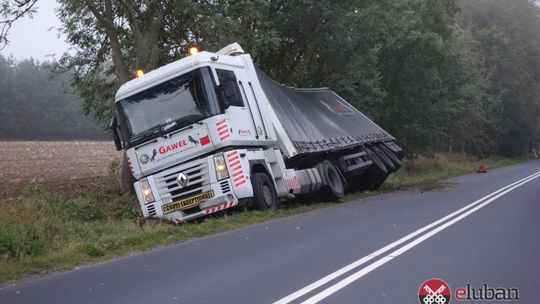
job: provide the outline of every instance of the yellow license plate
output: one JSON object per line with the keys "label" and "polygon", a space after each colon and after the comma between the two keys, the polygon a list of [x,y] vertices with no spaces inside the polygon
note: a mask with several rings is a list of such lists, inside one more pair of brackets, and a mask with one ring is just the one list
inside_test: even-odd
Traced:
{"label": "yellow license plate", "polygon": [[213,191],[209,191],[190,197],[174,202],[167,204],[162,206],[163,213],[166,214],[176,211],[177,211],[189,208],[197,205],[202,201],[214,197],[214,193]]}

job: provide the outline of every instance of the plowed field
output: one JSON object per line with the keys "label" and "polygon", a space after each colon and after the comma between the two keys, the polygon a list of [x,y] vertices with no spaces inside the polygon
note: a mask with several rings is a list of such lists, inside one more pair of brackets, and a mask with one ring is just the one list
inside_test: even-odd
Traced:
{"label": "plowed field", "polygon": [[109,170],[111,163],[115,160],[120,162],[122,154],[115,149],[113,142],[79,141],[56,141],[40,142],[36,141],[6,142],[0,141],[0,194],[2,198],[19,196],[26,186],[33,183],[45,186],[50,190],[76,194],[85,191],[98,189],[111,180]]}

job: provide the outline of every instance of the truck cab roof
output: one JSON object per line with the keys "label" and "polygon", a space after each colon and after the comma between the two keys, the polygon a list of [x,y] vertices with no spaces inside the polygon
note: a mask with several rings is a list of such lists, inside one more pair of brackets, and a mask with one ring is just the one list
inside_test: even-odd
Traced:
{"label": "truck cab roof", "polygon": [[127,82],[120,87],[115,96],[115,102],[126,98],[158,84],[180,75],[204,64],[212,62],[212,57],[217,55],[214,53],[204,51],[178,60],[156,69],[144,74],[143,76],[133,79]]}
{"label": "truck cab roof", "polygon": [[[204,51],[188,56],[151,71],[139,77],[127,82],[120,87],[115,96],[115,102],[121,100],[144,90],[155,85],[180,75],[202,65],[210,63],[219,59],[219,56],[225,56],[221,58],[222,63],[231,63],[232,56],[245,53],[244,51],[238,43],[235,42],[228,45],[215,53]],[[226,62],[222,62],[224,58]]]}

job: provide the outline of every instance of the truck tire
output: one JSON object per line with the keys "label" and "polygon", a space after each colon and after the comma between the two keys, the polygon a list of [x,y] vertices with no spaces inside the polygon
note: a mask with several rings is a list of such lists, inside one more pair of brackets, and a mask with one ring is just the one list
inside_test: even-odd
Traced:
{"label": "truck tire", "polygon": [[397,169],[394,164],[391,160],[381,149],[376,146],[374,146],[371,148],[373,151],[379,158],[384,164],[386,168],[389,173],[394,172],[397,170]]}
{"label": "truck tire", "polygon": [[373,162],[373,165],[368,169],[367,174],[368,180],[366,190],[376,190],[383,184],[387,177],[388,177],[389,173],[381,159],[369,148],[364,148],[367,154]]}
{"label": "truck tire", "polygon": [[321,189],[322,194],[324,199],[333,200],[341,199],[344,195],[345,190],[345,186],[341,175],[337,168],[328,160],[325,160],[317,165],[317,168],[326,185]]}
{"label": "truck tire", "polygon": [[252,174],[251,179],[253,190],[254,195],[248,207],[251,209],[260,210],[276,210],[278,206],[278,201],[277,194],[272,181],[266,173],[260,172]]}
{"label": "truck tire", "polygon": [[396,169],[396,172],[400,167],[401,169],[401,162],[397,155],[393,152],[387,147],[383,144],[380,144],[379,147],[393,163]]}

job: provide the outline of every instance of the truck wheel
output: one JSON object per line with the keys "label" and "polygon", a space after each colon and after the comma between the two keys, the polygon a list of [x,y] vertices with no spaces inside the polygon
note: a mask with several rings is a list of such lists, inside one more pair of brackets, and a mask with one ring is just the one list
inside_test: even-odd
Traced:
{"label": "truck wheel", "polygon": [[369,181],[366,188],[368,190],[376,190],[383,184],[387,177],[388,177],[389,173],[384,164],[378,156],[369,148],[364,148],[367,154],[373,162],[373,164],[367,171],[367,177]]}
{"label": "truck wheel", "polygon": [[342,198],[344,195],[345,187],[341,175],[336,167],[328,160],[325,160],[317,165],[317,169],[326,183],[322,190],[323,198],[331,200],[336,200]]}
{"label": "truck wheel", "polygon": [[383,144],[382,143],[379,147],[393,163],[397,171],[400,167],[401,169],[401,162],[394,152],[393,152],[387,147]]}
{"label": "truck wheel", "polygon": [[254,196],[251,200],[250,208],[258,210],[276,210],[278,205],[277,194],[274,188],[272,181],[267,174],[261,172],[257,172],[251,176],[251,178]]}
{"label": "truck wheel", "polygon": [[389,173],[396,171],[397,169],[394,164],[382,150],[376,146],[374,146],[370,149],[372,149],[382,162],[383,162]]}

